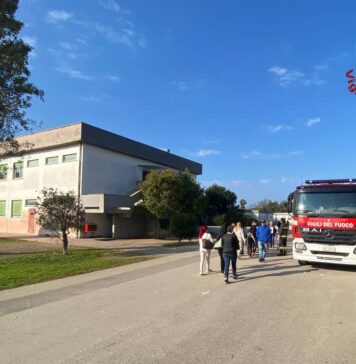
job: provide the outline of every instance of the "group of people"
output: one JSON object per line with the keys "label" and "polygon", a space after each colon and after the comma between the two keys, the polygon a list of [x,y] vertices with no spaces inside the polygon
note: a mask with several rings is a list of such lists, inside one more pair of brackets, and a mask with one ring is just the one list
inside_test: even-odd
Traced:
{"label": "group of people", "polygon": [[258,248],[259,262],[264,262],[267,254],[270,247],[274,247],[275,241],[279,236],[279,255],[287,255],[287,241],[289,225],[283,217],[279,223],[275,226],[272,222],[267,223],[264,219],[259,226],[254,221],[246,236],[243,228],[239,222],[235,224],[223,225],[216,240],[214,240],[207,226],[202,226],[199,232],[200,260],[200,274],[205,275],[212,271],[210,264],[210,255],[213,248],[217,249],[220,257],[220,267],[221,271],[224,275],[224,279],[225,283],[229,283],[229,275],[230,263],[232,270],[232,275],[233,279],[237,279],[236,265],[237,259],[244,255],[244,249],[247,248],[247,254],[251,257],[255,254]]}

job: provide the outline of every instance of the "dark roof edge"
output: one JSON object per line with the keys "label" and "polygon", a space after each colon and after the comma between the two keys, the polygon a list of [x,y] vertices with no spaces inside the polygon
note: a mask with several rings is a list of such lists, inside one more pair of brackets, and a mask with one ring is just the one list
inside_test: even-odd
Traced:
{"label": "dark roof edge", "polygon": [[187,169],[192,173],[196,175],[202,175],[202,164],[190,160],[161,150],[157,148],[147,145],[105,130],[82,122],[82,134],[81,132],[82,142],[107,149],[127,155],[149,161],[179,170],[183,170]]}

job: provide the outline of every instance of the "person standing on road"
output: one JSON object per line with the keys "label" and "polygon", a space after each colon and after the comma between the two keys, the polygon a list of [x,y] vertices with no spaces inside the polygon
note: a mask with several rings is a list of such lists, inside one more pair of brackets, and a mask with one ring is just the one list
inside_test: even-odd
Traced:
{"label": "person standing on road", "polygon": [[257,246],[257,240],[258,242],[257,235],[257,225],[255,221],[253,221],[251,226],[250,231],[253,235],[255,240],[255,244],[253,250],[253,254],[257,253],[256,252]]}
{"label": "person standing on road", "polygon": [[286,222],[285,218],[282,218],[281,220],[281,224],[279,228],[279,237],[280,235],[279,244],[279,249],[280,251],[278,256],[287,255],[287,240],[288,236],[289,226],[288,222]]}
{"label": "person standing on road", "polygon": [[[223,250],[222,246],[220,246],[222,247],[217,249],[219,254],[220,260],[220,265],[221,273],[224,274],[224,267],[225,267],[223,254]],[[227,232],[227,225],[224,223],[221,227],[219,235],[219,239],[221,239]]]}
{"label": "person standing on road", "polygon": [[213,239],[211,235],[208,231],[208,227],[206,226],[202,226],[199,232],[199,240],[200,260],[200,275],[202,275],[206,274],[211,271],[210,266],[210,250],[203,247],[203,240],[208,240],[212,242],[213,244]]}
{"label": "person standing on road", "polygon": [[222,240],[222,245],[224,261],[224,270],[225,284],[229,283],[228,279],[230,263],[231,261],[233,279],[237,279],[236,266],[238,245],[239,244],[238,240],[233,232],[234,228],[232,225],[229,225],[227,229],[227,233],[223,235]]}
{"label": "person standing on road", "polygon": [[274,226],[272,221],[269,222],[269,227],[271,232],[270,245],[271,248],[274,247],[275,237],[276,232],[276,228]]}
{"label": "person standing on road", "polygon": [[255,245],[256,245],[256,241],[252,233],[250,232],[248,232],[246,242],[247,240],[247,250],[248,254],[250,257],[251,258],[253,254],[253,250]]}
{"label": "person standing on road", "polygon": [[259,252],[259,262],[261,262],[265,261],[267,246],[270,240],[270,236],[271,234],[269,226],[266,225],[266,221],[262,220],[260,226],[258,226],[256,234],[257,235]]}
{"label": "person standing on road", "polygon": [[237,222],[235,226],[234,231],[233,231],[237,238],[239,242],[240,248],[239,256],[240,255],[244,255],[245,238],[243,229],[240,222]]}

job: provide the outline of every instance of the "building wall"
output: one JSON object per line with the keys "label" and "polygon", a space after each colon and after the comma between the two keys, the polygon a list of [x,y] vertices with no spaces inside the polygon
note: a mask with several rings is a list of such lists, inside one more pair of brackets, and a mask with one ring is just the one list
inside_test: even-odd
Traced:
{"label": "building wall", "polygon": [[[8,165],[7,177],[6,180],[0,180],[0,201],[6,201],[6,217],[0,217],[0,232],[17,233],[29,233],[29,210],[34,206],[26,206],[26,200],[35,199],[40,195],[40,191],[45,187],[57,188],[62,191],[73,191],[77,194],[79,181],[79,143],[78,145],[61,147],[39,151],[30,152],[23,156],[3,159],[0,161],[0,165]],[[19,179],[13,179],[13,168],[15,162],[23,161],[23,177]],[[13,200],[21,200],[21,217],[11,217],[11,208]],[[63,155],[76,154],[76,160],[69,162],[63,162]],[[58,156],[58,164],[46,165],[46,158]],[[28,167],[28,161],[38,159],[40,165],[33,167]],[[35,233],[39,232],[39,228],[36,224],[35,229]],[[39,233],[47,233],[44,230]]]}
{"label": "building wall", "polygon": [[154,237],[159,228],[158,220],[154,220],[140,221],[136,219],[122,216],[117,216],[115,219],[115,238],[123,239],[138,238],[150,237]]}
{"label": "building wall", "polygon": [[112,216],[107,214],[101,213],[87,213],[85,217],[85,223],[88,224],[92,225],[93,224],[97,226],[97,230],[95,231],[86,233],[83,231],[80,232],[80,237],[111,237],[112,235]]}
{"label": "building wall", "polygon": [[158,164],[121,154],[95,146],[84,144],[83,147],[82,185],[82,194],[94,194],[98,193],[105,194],[124,194],[131,189],[136,186],[139,181],[142,181],[142,173],[144,169],[143,165],[167,168]]}

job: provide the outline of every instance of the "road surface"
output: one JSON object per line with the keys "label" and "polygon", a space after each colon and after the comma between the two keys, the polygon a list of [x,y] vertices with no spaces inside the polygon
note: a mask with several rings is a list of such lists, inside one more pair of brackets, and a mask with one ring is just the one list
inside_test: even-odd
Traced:
{"label": "road surface", "polygon": [[[0,292],[0,353],[1,363],[193,363],[356,363],[356,269],[313,266],[300,266],[289,257],[272,256],[264,263],[248,258],[238,261],[239,280],[226,286],[221,273],[215,272],[206,276],[199,276],[198,252],[185,252],[153,260],[93,273]],[[212,267],[218,269],[219,263],[217,253],[213,252]]]}

